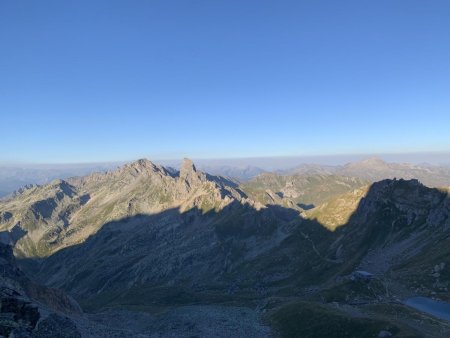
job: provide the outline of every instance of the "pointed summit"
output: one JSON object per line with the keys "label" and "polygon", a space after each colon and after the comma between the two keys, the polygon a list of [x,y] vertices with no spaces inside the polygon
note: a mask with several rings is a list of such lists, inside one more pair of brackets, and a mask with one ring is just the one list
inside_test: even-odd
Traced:
{"label": "pointed summit", "polygon": [[181,173],[197,172],[197,170],[192,160],[188,158],[184,158],[180,169],[180,175],[181,177]]}
{"label": "pointed summit", "polygon": [[179,178],[180,182],[184,182],[187,186],[191,188],[201,182],[204,178],[202,173],[198,171],[197,170],[191,159],[185,158],[184,157],[182,164],[180,168]]}
{"label": "pointed summit", "polygon": [[132,173],[136,173],[153,172],[158,171],[158,166],[154,164],[154,163],[147,159],[139,159],[131,163],[127,164],[123,167],[123,171],[131,172]]}
{"label": "pointed summit", "polygon": [[192,177],[197,177],[197,170],[191,159],[185,158],[184,158],[180,168],[180,175],[179,173],[180,179],[187,181],[190,181]]}
{"label": "pointed summit", "polygon": [[153,168],[156,166],[150,160],[143,158],[144,159],[139,159],[129,164],[130,167],[137,168]]}

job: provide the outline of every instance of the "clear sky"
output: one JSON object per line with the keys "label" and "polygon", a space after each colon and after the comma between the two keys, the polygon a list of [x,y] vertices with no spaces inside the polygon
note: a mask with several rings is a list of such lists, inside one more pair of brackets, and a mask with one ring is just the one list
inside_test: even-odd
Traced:
{"label": "clear sky", "polygon": [[0,2],[0,161],[65,162],[127,160],[145,156],[154,159],[177,158],[185,156],[204,158],[428,151],[450,151],[450,0],[261,1],[188,1],[94,1],[45,1],[5,0]]}

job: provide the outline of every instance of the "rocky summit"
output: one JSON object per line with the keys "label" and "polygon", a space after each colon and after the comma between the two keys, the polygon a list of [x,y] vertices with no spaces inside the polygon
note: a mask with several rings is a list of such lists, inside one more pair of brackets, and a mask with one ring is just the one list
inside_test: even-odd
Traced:
{"label": "rocky summit", "polygon": [[[244,196],[232,187],[225,184],[225,180],[214,177],[207,178],[206,174],[197,171],[191,160],[185,160],[180,171],[174,175],[168,172],[165,168],[143,159],[124,166],[114,171],[103,173],[97,173],[84,177],[65,180],[56,180],[47,185],[31,187],[2,202],[0,208],[1,229],[8,229],[17,255],[23,257],[45,257],[63,248],[83,242],[90,236],[96,233],[107,222],[143,214],[154,214],[171,209],[187,210],[195,208],[205,212],[215,209],[219,210],[234,201],[244,202]],[[19,229],[22,234],[19,239],[14,235],[15,229]]]}
{"label": "rocky summit", "polygon": [[1,279],[0,334],[4,336],[57,337],[241,337],[388,337],[446,337],[450,326],[446,321],[404,305],[406,298],[420,296],[449,301],[450,275],[450,201],[448,190],[428,187],[416,180],[388,179],[373,183],[368,179],[333,173],[262,174],[244,183],[199,171],[191,160],[185,158],[179,170],[172,170],[143,159],[112,170],[30,187],[0,202]]}

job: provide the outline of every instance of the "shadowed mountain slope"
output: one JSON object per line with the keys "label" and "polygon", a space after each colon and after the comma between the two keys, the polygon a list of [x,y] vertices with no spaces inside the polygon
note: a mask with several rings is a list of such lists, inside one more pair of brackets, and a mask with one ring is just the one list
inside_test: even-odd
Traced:
{"label": "shadowed mountain slope", "polygon": [[[170,209],[154,215],[137,215],[107,223],[84,243],[64,249],[41,261],[36,273],[40,281],[52,286],[62,288],[83,299],[104,293],[118,295],[125,291],[153,288],[182,288],[207,293],[215,290],[222,294],[238,294],[259,298],[263,295],[286,295],[299,292],[304,286],[327,284],[334,278],[348,274],[365,263],[367,256],[372,257],[368,270],[381,275],[392,274],[397,279],[408,283],[397,269],[412,258],[425,259],[438,241],[446,241],[449,227],[449,199],[445,192],[425,187],[415,181],[392,181],[388,180],[373,184],[346,223],[334,231],[327,230],[320,222],[303,218],[294,210],[276,206],[270,206],[258,210],[235,201],[219,211],[211,210],[204,214],[198,207],[182,212],[177,209]],[[422,267],[414,271],[408,270],[409,278],[422,279]],[[439,262],[431,260],[426,263],[431,270]],[[447,256],[449,250],[441,248],[440,255]],[[389,261],[377,261],[390,255]]]}
{"label": "shadowed mountain slope", "polygon": [[[16,254],[22,257],[20,264],[27,273],[46,285],[63,289],[77,299],[87,311],[101,311],[112,309],[144,310],[154,312],[188,305],[209,304],[230,304],[267,310],[270,318],[293,301],[302,301],[290,309],[320,304],[317,314],[320,318],[322,306],[327,316],[348,317],[351,323],[360,316],[378,321],[373,330],[389,325],[394,332],[417,332],[409,315],[398,325],[385,318],[375,309],[362,310],[357,304],[363,300],[371,305],[380,302],[391,308],[391,303],[415,294],[432,295],[446,299],[450,278],[448,273],[450,252],[450,211],[448,192],[427,187],[414,180],[385,180],[338,196],[307,212],[299,213],[299,208],[255,202],[228,180],[199,172],[190,160],[185,160],[180,172],[170,172],[145,160],[140,160],[113,172],[89,176],[30,189],[12,199],[0,203],[2,229],[9,231],[3,239],[14,245]],[[368,286],[351,282],[350,276],[357,268],[373,273],[377,280]],[[351,307],[331,311],[332,302],[337,300]],[[54,237],[48,237],[49,231],[56,230]]]}
{"label": "shadowed mountain slope", "polygon": [[81,315],[82,311],[78,304],[70,297],[60,290],[48,288],[38,284],[26,277],[22,271],[18,268],[10,246],[0,243],[0,335],[6,337],[10,336],[19,337],[49,337],[49,327],[53,332],[54,336],[77,337],[81,337],[73,321],[66,316],[76,316]]}

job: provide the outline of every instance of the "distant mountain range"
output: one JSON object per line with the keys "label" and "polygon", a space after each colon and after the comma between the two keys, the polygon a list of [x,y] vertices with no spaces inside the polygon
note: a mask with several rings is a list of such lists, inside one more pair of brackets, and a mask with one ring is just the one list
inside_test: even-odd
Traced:
{"label": "distant mountain range", "polygon": [[[426,164],[390,163],[377,158],[371,158],[364,160],[340,166],[307,163],[289,169],[277,170],[267,170],[261,167],[250,165],[231,165],[210,163],[203,161],[199,168],[205,172],[215,175],[226,177],[237,182],[247,182],[264,173],[274,173],[282,176],[303,175],[309,176],[317,174],[325,176],[330,175],[353,177],[374,182],[384,179],[391,178],[418,179],[425,185],[432,187],[446,186],[450,185],[450,166],[441,166]],[[0,198],[12,193],[27,185],[48,183],[55,179],[63,179],[86,175],[96,172],[102,172],[116,168],[124,163],[114,163],[71,165],[24,166],[0,166]],[[166,166],[167,171],[178,171],[171,166]]]}
{"label": "distant mountain range", "polygon": [[200,169],[211,174],[216,175],[222,176],[238,180],[239,181],[246,181],[251,179],[266,171],[264,169],[254,166],[242,166],[220,165],[201,165]]}
{"label": "distant mountain range", "polygon": [[320,165],[308,164],[301,165],[289,170],[280,172],[280,174],[289,175],[297,174],[308,175],[314,174],[329,175],[336,175],[350,177],[356,177],[374,182],[385,179],[401,178],[406,179],[417,179],[427,186],[434,187],[450,186],[450,168],[447,166],[439,166],[428,164],[390,163],[384,161],[378,158],[370,158],[358,162],[354,162],[341,166]]}
{"label": "distant mountain range", "polygon": [[[200,171],[186,158],[178,171],[142,159],[113,170],[29,187],[0,202],[0,239],[6,252],[12,248],[18,262],[9,253],[7,265],[17,264],[26,274],[2,275],[4,288],[17,280],[16,294],[1,296],[5,298],[25,298],[26,302],[39,304],[36,293],[20,287],[20,281],[26,278],[41,287],[64,290],[53,297],[52,303],[73,297],[84,311],[82,317],[63,308],[64,318],[55,318],[47,332],[55,332],[65,318],[70,331],[69,337],[96,336],[103,330],[110,336],[143,337],[175,336],[226,337],[234,335],[256,337],[280,336],[337,337],[376,337],[382,335],[404,337],[429,336],[445,338],[449,323],[415,312],[401,303],[409,297],[418,295],[450,300],[450,200],[448,188],[439,189],[425,186],[417,180],[391,179],[372,182],[381,173],[414,173],[442,186],[446,183],[445,170],[435,182],[432,174],[440,171],[435,167],[427,171],[425,166],[393,165],[374,159],[333,169],[308,166],[308,170],[286,175],[264,173],[244,183]],[[43,324],[33,320],[24,326],[11,309],[6,312],[2,306],[0,313],[8,313],[8,323],[0,321],[0,334],[20,331],[37,338]],[[48,309],[37,306],[35,313],[45,318]],[[364,271],[365,281],[355,271]]]}
{"label": "distant mountain range", "polygon": [[83,176],[98,171],[112,170],[123,163],[103,163],[105,164],[69,165],[52,165],[30,166],[0,166],[0,198],[12,193],[27,185],[40,184],[45,184],[50,182],[55,179],[62,179],[77,176]]}

